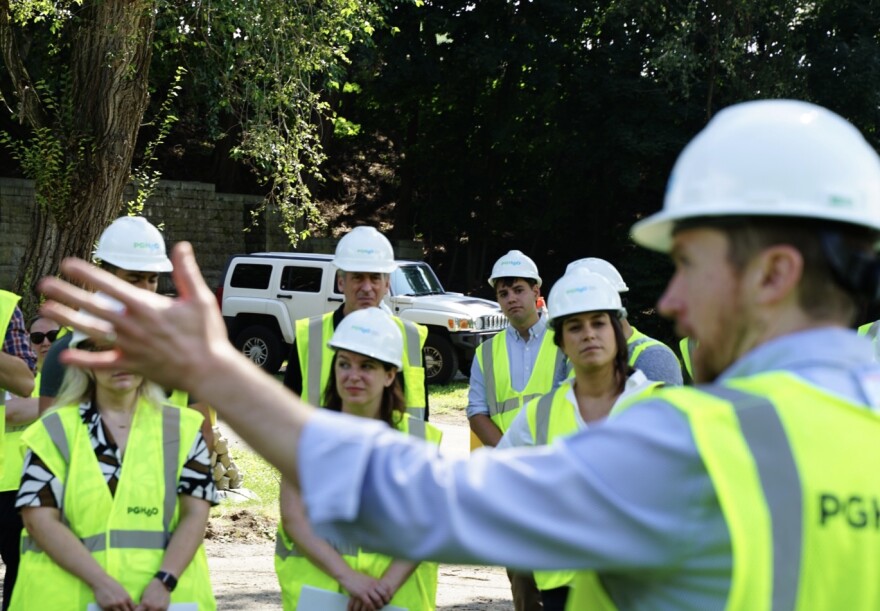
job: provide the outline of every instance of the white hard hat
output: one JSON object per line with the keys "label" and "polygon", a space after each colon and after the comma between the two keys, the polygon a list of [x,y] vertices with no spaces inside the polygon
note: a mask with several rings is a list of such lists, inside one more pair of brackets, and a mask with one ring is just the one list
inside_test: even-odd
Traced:
{"label": "white hard hat", "polygon": [[604,259],[591,257],[589,258],[583,258],[569,263],[566,270],[566,273],[577,267],[581,267],[591,272],[601,275],[620,293],[628,292],[629,289],[618,270],[610,263]]}
{"label": "white hard hat", "polygon": [[496,280],[503,277],[531,279],[537,281],[537,286],[541,286],[542,281],[538,273],[537,267],[533,260],[522,252],[518,250],[511,250],[496,261],[493,267],[491,275],[488,281],[490,286],[494,288]]}
{"label": "white hard hat", "polygon": [[550,292],[548,300],[548,311],[550,320],[578,313],[602,311],[614,311],[619,318],[625,315],[620,296],[617,290],[606,278],[599,274],[591,272],[582,267],[575,267],[566,271],[565,275],[554,284]]}
{"label": "white hard hat", "polygon": [[632,229],[632,238],[643,247],[666,252],[671,248],[671,233],[676,222],[691,218],[721,216],[777,216],[836,221],[880,230],[880,158],[853,125],[825,108],[804,102],[788,100],[767,100],[737,104],[718,113],[681,153],[672,171],[667,187],[663,210],[636,223]]}
{"label": "white hard hat", "polygon": [[359,226],[352,230],[340,239],[336,248],[333,262],[334,266],[343,271],[352,272],[383,273],[392,273],[397,267],[392,246],[386,237],[373,227]]}
{"label": "white hard hat", "polygon": [[[118,312],[124,311],[124,305],[114,298],[101,292],[97,292],[94,296],[106,306]],[[89,335],[77,329],[74,329],[70,340],[69,347],[74,348],[84,341],[90,339]],[[97,321],[101,319],[85,310],[81,310],[79,315],[89,321]]]}
{"label": "white hard hat", "polygon": [[100,237],[97,248],[93,255],[94,259],[103,261],[125,270],[148,272],[171,272],[174,266],[166,255],[165,243],[160,231],[143,217],[124,216],[117,219],[106,228]]}
{"label": "white hard hat", "polygon": [[328,345],[332,349],[337,350],[341,349],[354,352],[393,365],[398,368],[402,368],[403,350],[403,337],[399,327],[389,314],[377,307],[371,307],[352,312],[344,317],[337,327]]}

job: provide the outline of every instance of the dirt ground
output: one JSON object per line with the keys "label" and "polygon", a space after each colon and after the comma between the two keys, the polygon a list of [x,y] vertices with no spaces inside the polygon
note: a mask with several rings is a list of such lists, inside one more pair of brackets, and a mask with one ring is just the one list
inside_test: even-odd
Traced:
{"label": "dirt ground", "polygon": [[[206,535],[206,547],[212,582],[220,610],[260,611],[281,609],[280,594],[273,563],[275,524],[269,519],[243,509],[230,515],[229,521],[222,524],[212,520]],[[509,611],[513,609],[508,581],[503,568],[455,565],[441,565],[439,575],[437,609],[444,611]],[[441,448],[447,456],[466,456],[469,450],[469,430],[462,416],[433,416],[431,421],[445,432]],[[232,434],[229,438],[233,448],[239,442]]]}

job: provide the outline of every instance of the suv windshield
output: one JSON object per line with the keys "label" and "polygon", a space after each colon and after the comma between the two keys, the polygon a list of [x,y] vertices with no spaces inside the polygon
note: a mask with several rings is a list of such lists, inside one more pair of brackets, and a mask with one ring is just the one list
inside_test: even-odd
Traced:
{"label": "suv windshield", "polygon": [[430,267],[425,264],[406,264],[401,266],[391,274],[390,281],[392,295],[410,295],[419,296],[423,295],[444,294],[443,288]]}

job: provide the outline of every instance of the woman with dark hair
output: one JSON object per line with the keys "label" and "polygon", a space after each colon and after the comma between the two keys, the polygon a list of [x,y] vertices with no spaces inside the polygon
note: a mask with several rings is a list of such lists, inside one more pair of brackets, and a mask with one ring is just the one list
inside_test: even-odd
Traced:
{"label": "woman with dark hair", "polygon": [[[567,357],[572,367],[573,375],[552,392],[532,400],[522,409],[498,444],[498,448],[549,444],[557,438],[572,434],[605,419],[622,398],[661,384],[647,380],[643,373],[630,367],[627,344],[621,323],[624,312],[619,293],[603,276],[578,267],[569,270],[552,288],[548,302],[550,321],[555,343]],[[574,571],[535,572],[535,579],[541,594],[545,611],[562,611],[565,607],[570,583],[574,577]]]}
{"label": "woman with dark hair", "polygon": [[[94,608],[122,611],[167,609],[172,603],[186,603],[185,607],[205,611],[216,610],[203,543],[210,506],[217,503],[208,450],[200,429],[202,418],[196,411],[169,405],[162,388],[138,374],[120,369],[84,369],[68,366],[55,405],[23,433],[21,440],[26,452],[17,501],[26,530],[21,538],[21,564],[11,603],[13,610],[48,609],[79,611]],[[97,353],[113,349],[110,344],[97,344],[76,330],[69,345]]]}
{"label": "woman with dark hair", "polygon": [[[375,611],[390,603],[411,610],[433,610],[435,606],[438,567],[436,563],[399,560],[338,542],[324,541],[312,531],[296,489],[288,482],[282,482],[280,503],[281,519],[276,546],[275,566],[282,592],[283,608],[287,611],[304,608],[300,604],[304,586],[334,593],[345,593],[350,596],[348,607],[350,611]],[[377,308],[366,308],[347,315],[337,327],[328,345],[335,353],[331,363],[331,372],[324,393],[324,404],[328,408],[364,418],[378,420],[395,429],[439,444],[441,432],[431,425],[408,415],[398,374],[403,360],[403,338],[398,326],[387,313]]]}

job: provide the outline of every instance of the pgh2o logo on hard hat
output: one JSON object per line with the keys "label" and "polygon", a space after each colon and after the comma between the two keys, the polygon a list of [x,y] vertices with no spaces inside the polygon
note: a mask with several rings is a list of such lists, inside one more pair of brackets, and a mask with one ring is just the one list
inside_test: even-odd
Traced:
{"label": "pgh2o logo on hard hat", "polygon": [[163,247],[157,242],[144,242],[133,242],[133,248],[138,249],[142,249],[150,251],[151,253],[155,253],[163,250]]}

